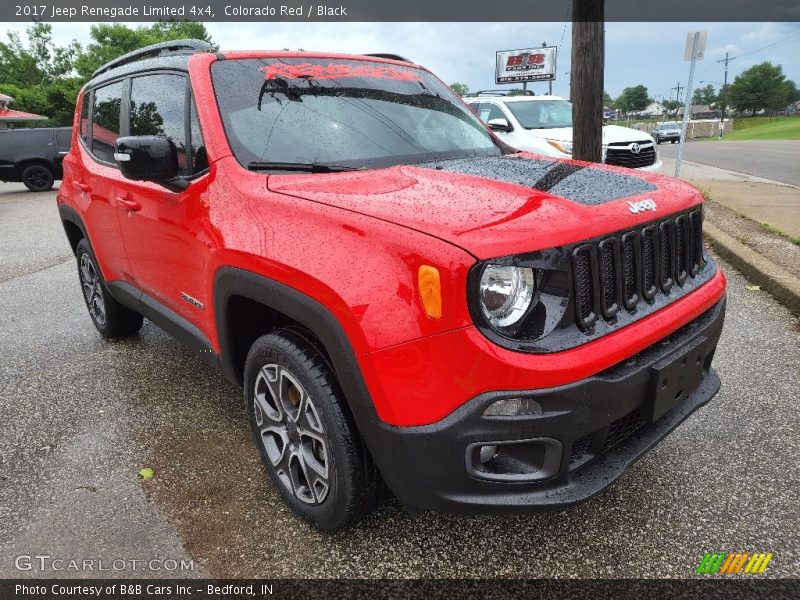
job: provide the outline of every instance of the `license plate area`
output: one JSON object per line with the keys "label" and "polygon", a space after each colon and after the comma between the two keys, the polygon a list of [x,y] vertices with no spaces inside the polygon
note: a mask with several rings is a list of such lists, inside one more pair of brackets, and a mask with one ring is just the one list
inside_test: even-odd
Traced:
{"label": "license plate area", "polygon": [[702,336],[692,341],[690,345],[662,359],[651,366],[651,392],[648,400],[642,407],[642,417],[649,422],[656,421],[678,403],[682,401],[698,387],[702,379],[705,361],[708,351],[706,343],[708,339]]}

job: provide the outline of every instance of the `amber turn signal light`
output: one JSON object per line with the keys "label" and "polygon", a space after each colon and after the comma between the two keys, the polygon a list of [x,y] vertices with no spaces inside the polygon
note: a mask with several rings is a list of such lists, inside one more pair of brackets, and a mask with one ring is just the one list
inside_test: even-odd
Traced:
{"label": "amber turn signal light", "polygon": [[421,265],[418,271],[418,284],[421,301],[426,314],[431,319],[441,319],[442,311],[441,287],[439,270],[434,267],[427,265]]}

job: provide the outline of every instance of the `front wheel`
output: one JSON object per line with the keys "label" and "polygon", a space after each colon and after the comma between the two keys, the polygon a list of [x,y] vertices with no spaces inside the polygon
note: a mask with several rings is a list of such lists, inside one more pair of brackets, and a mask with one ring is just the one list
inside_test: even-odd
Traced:
{"label": "front wheel", "polygon": [[245,367],[245,395],[252,432],[268,474],[286,503],[299,515],[321,529],[334,530],[350,527],[375,506],[380,496],[381,481],[373,461],[360,437],[335,378],[325,360],[303,334],[293,330],[283,330],[257,338],[249,352]]}
{"label": "front wheel", "polygon": [[26,166],[22,172],[22,182],[30,191],[37,192],[47,191],[53,188],[54,180],[54,174],[47,166],[40,164]]}

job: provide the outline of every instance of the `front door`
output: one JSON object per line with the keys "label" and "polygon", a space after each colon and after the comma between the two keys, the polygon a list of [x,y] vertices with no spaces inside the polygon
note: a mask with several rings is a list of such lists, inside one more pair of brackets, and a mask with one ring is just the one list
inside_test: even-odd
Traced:
{"label": "front door", "polygon": [[203,324],[214,320],[204,318],[204,311],[212,311],[207,272],[209,245],[203,224],[208,222],[207,167],[203,142],[185,75],[177,73],[158,73],[133,77],[131,81],[129,109],[129,135],[155,135],[168,137],[178,149],[179,176],[189,181],[186,189],[178,192],[171,191],[156,183],[140,181],[126,181],[125,191],[119,198],[120,223],[135,286],[197,327],[210,339],[210,331]]}

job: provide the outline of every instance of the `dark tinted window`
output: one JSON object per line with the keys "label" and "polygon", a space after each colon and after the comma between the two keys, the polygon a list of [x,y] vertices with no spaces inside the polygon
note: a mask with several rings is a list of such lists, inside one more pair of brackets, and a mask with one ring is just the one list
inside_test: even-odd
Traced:
{"label": "dark tinted window", "polygon": [[159,74],[137,77],[132,80],[130,110],[130,136],[163,136],[169,138],[176,146],[178,153],[179,175],[187,175],[191,172],[186,150],[185,102],[186,98],[186,78],[180,75]]}
{"label": "dark tinted window", "polygon": [[88,147],[89,141],[89,107],[91,92],[88,90],[84,92],[82,101],[80,123],[80,135],[84,142]]}
{"label": "dark tinted window", "polygon": [[218,61],[212,64],[213,84],[228,139],[238,160],[245,165],[255,162],[323,163],[359,167],[376,167],[454,157],[499,155],[501,151],[479,121],[447,86],[425,70],[397,65],[355,60],[289,58]]}
{"label": "dark tinted window", "polygon": [[56,131],[56,145],[59,150],[64,150],[69,149],[71,142],[72,129],[60,129]]}
{"label": "dark tinted window", "polygon": [[99,159],[110,163],[114,163],[113,155],[116,142],[120,134],[120,110],[123,86],[123,82],[118,82],[95,90],[92,126],[92,153]]}
{"label": "dark tinted window", "polygon": [[208,168],[208,159],[196,110],[194,99],[191,102],[190,125],[190,145],[191,151],[192,173],[198,173]]}

